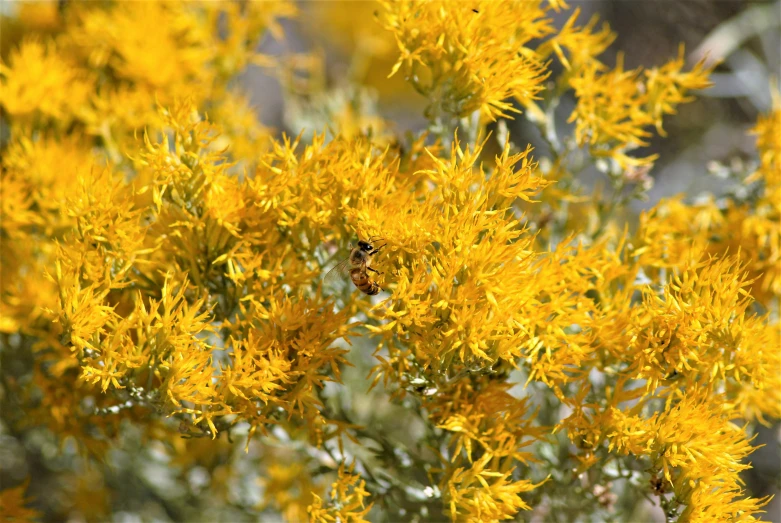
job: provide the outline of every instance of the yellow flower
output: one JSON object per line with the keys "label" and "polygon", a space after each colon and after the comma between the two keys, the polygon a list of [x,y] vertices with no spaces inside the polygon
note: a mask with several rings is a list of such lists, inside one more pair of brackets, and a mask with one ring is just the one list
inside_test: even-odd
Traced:
{"label": "yellow flower", "polygon": [[598,18],[595,14],[584,27],[575,27],[575,22],[580,14],[580,9],[576,8],[566,23],[536,50],[543,57],[547,57],[551,52],[555,53],[566,69],[576,71],[589,64],[593,64],[598,70],[606,67],[597,61],[596,57],[606,50],[616,38],[616,34],[611,31],[606,22],[598,32],[594,31]]}
{"label": "yellow flower", "polygon": [[259,508],[273,506],[281,512],[286,521],[294,522],[305,521],[308,517],[308,509],[313,506],[318,498],[322,503],[323,486],[313,478],[308,469],[306,461],[296,461],[294,456],[280,448],[276,448],[269,452],[265,473],[266,477],[259,480],[263,487],[264,499]]}
{"label": "yellow flower", "polygon": [[659,134],[664,135],[661,118],[666,114],[675,114],[676,106],[693,100],[685,94],[692,89],[702,89],[710,86],[707,77],[713,66],[705,67],[704,62],[697,63],[691,71],[684,73],[683,47],[678,58],[657,69],[624,71],[623,56],[619,55],[618,62],[613,70],[602,72],[603,65],[593,60],[585,63],[569,80],[578,100],[575,108],[568,121],[576,124],[576,138],[580,146],[588,145],[591,155],[612,158],[623,168],[652,164],[656,158],[656,154],[639,159],[626,154],[633,149],[648,145],[649,127],[653,124]]}
{"label": "yellow flower", "polygon": [[32,138],[20,133],[14,137],[3,151],[2,165],[7,171],[24,180],[35,201],[35,205],[45,210],[40,214],[47,219],[48,234],[53,234],[55,229],[67,227],[67,217],[60,215],[60,208],[64,199],[72,195],[74,187],[80,178],[87,177],[92,169],[100,169],[99,165],[100,160],[89,150],[83,136],[77,134],[64,138],[43,135]]}
{"label": "yellow flower", "polygon": [[[567,7],[562,0],[449,2],[418,0],[379,3],[375,20],[389,31],[382,35],[323,4],[311,12],[327,12],[354,55],[354,79],[393,56],[397,65],[387,68],[408,80],[429,99],[430,135],[394,136],[392,124],[376,116],[374,101],[359,85],[327,89],[324,62],[308,55],[277,64],[255,52],[263,35],[280,36],[279,18],[296,13],[290,2],[67,2],[55,24],[51,5],[23,42],[10,50],[0,70],[0,104],[11,135],[2,142],[3,219],[0,226],[0,328],[2,347],[3,422],[27,445],[74,440],[83,457],[101,461],[131,426],[143,441],[157,442],[185,478],[209,472],[208,503],[232,503],[231,485],[261,473],[265,500],[253,509],[329,523],[383,518],[393,502],[398,517],[491,521],[512,519],[541,499],[555,508],[577,494],[572,479],[586,487],[577,507],[610,511],[609,476],[626,466],[635,469],[623,492],[634,501],[651,490],[690,521],[753,520],[766,500],[747,497],[739,480],[753,449],[744,429],[729,421],[769,423],[781,416],[777,308],[779,292],[781,110],[760,118],[755,130],[760,159],[745,198],[713,198],[688,205],[682,196],[662,201],[633,224],[622,194],[623,183],[644,181],[654,157],[632,156],[693,91],[707,87],[710,69],[700,62],[686,72],[682,54],[657,69],[624,71],[599,60],[616,35],[595,19],[577,26],[577,10],[556,30],[552,14]],[[272,139],[233,84],[248,65],[275,65],[289,95],[285,122],[298,136]],[[513,144],[500,121],[500,140],[482,139],[480,124],[516,112],[519,106],[544,131],[553,156],[536,162],[530,146]],[[356,236],[378,248],[370,263],[381,294],[367,297],[350,282],[320,279],[345,257]],[[366,412],[345,400],[356,383],[349,364],[360,366],[374,348],[373,401],[390,397],[402,430],[385,430],[384,407]],[[618,197],[606,207],[602,192],[577,188],[575,143],[586,160],[609,165]],[[546,119],[569,89],[575,90],[574,139],[561,135]],[[560,60],[563,70],[539,105],[549,61]],[[19,516],[23,497],[17,491],[2,494]],[[236,434],[246,435],[244,459],[234,460]],[[88,519],[111,511],[99,501],[94,512],[78,507]],[[635,481],[646,470],[654,483]],[[76,505],[88,501],[75,489]],[[311,81],[300,90],[301,72]]]}
{"label": "yellow flower", "polygon": [[763,185],[759,198],[749,216],[738,215],[734,229],[739,229],[746,245],[743,247],[747,253],[753,253],[751,267],[761,275],[761,292],[756,293],[763,302],[767,303],[770,297],[765,294],[773,295],[778,299],[781,295],[781,94],[775,92],[773,99],[773,109],[770,114],[761,116],[752,132],[757,136],[757,148],[760,159],[759,168],[746,181],[750,183],[756,181]]}
{"label": "yellow flower", "polygon": [[[730,362],[732,354],[741,350],[744,337],[750,337],[752,320],[747,312],[751,300],[746,291],[747,281],[734,259],[694,262],[680,274],[672,277],[660,294],[650,287],[644,288],[643,305],[634,309],[631,346],[632,368],[637,375],[648,380],[648,389],[652,390],[674,375],[685,375],[684,384],[706,386],[717,378],[723,380],[733,367]],[[668,386],[675,389],[682,385],[680,380],[673,380]]]}
{"label": "yellow flower", "polygon": [[[777,90],[773,95],[773,105],[772,110],[769,114],[760,116],[756,125],[751,132],[757,136],[757,147],[760,158],[760,166],[752,179],[764,179],[768,196],[775,194],[781,187],[781,132],[781,94]],[[775,201],[778,206],[778,199],[770,199]]]}
{"label": "yellow flower", "polygon": [[372,508],[373,503],[366,505],[369,495],[365,488],[365,481],[361,479],[359,475],[353,474],[354,463],[347,469],[344,462],[340,464],[337,480],[332,484],[330,498],[327,503],[318,495],[314,494],[314,502],[307,509],[312,523],[331,523],[339,521],[354,523],[368,523],[365,517]]}
{"label": "yellow flower", "polygon": [[755,319],[746,330],[740,349],[732,354],[728,366],[730,367],[725,385],[725,396],[727,401],[724,405],[725,412],[733,412],[747,420],[757,419],[766,426],[770,424],[769,419],[781,419],[781,375],[778,371],[781,366],[781,353],[775,349],[781,345],[781,326],[768,317]]}
{"label": "yellow flower", "polygon": [[126,160],[129,155],[136,152],[137,146],[135,135],[142,132],[146,127],[158,127],[160,122],[155,105],[156,95],[162,98],[168,97],[144,85],[130,85],[123,83],[115,86],[105,85],[91,95],[89,104],[80,112],[80,118],[84,126],[84,132],[88,135],[101,140],[105,145],[106,152],[111,161],[118,164]]}
{"label": "yellow flower", "polygon": [[258,55],[256,49],[262,38],[268,33],[277,40],[281,40],[284,35],[280,20],[284,18],[293,18],[299,13],[295,3],[288,0],[250,0],[242,3],[226,2],[196,4],[197,8],[206,11],[207,27],[210,33],[210,46],[214,47],[213,63],[219,79],[226,81],[241,73],[252,63],[263,65],[267,57]]}
{"label": "yellow flower", "polygon": [[690,71],[684,72],[685,62],[685,52],[683,44],[680,44],[678,58],[669,61],[661,67],[645,70],[645,87],[647,99],[647,104],[645,110],[652,116],[658,135],[667,136],[662,127],[663,115],[675,114],[677,105],[692,102],[695,98],[687,94],[691,91],[706,89],[712,85],[708,78],[710,73],[716,64],[707,65],[704,59],[694,65]]}
{"label": "yellow flower", "polygon": [[0,493],[0,521],[6,522],[17,521],[36,521],[42,516],[37,510],[27,507],[31,500],[25,493],[29,484],[30,480],[29,477],[24,483],[16,487],[3,489]]}
{"label": "yellow flower", "polygon": [[22,329],[37,329],[43,312],[42,308],[50,308],[56,303],[57,293],[55,285],[41,276],[45,269],[53,272],[53,261],[57,254],[56,242],[73,226],[73,221],[63,210],[66,197],[73,193],[73,185],[95,167],[95,159],[79,142],[79,136],[57,140],[49,136],[37,136],[34,140],[21,135],[13,138],[3,152],[1,182],[3,186],[3,218],[1,226],[6,239],[0,249],[2,278],[2,322],[6,329],[13,324]]}
{"label": "yellow flower", "polygon": [[445,486],[445,500],[449,507],[449,515],[453,521],[462,520],[473,523],[504,520],[513,518],[519,510],[529,510],[529,506],[522,500],[520,494],[533,489],[535,485],[527,480],[513,481],[512,472],[507,465],[498,467],[492,463],[491,455],[487,454],[467,467],[460,467],[452,471]]}
{"label": "yellow flower", "polygon": [[[213,58],[213,51],[206,46],[208,34],[198,21],[195,12],[187,7],[186,3],[149,1],[136,4],[119,3],[107,9],[80,9],[81,24],[70,33],[75,43],[88,57],[93,66],[109,66],[119,77],[132,82],[151,87],[183,87],[188,81],[204,81],[209,73],[208,62]],[[158,27],[160,31],[155,38],[149,38],[148,27]]]}
{"label": "yellow flower", "polygon": [[473,455],[484,453],[491,456],[503,458],[511,458],[520,462],[526,462],[532,458],[532,454],[520,450],[531,444],[533,439],[542,437],[543,429],[532,427],[528,415],[529,406],[526,399],[520,400],[507,393],[512,385],[505,383],[493,383],[485,379],[485,383],[477,385],[467,382],[456,383],[452,388],[441,390],[433,397],[428,399],[425,404],[433,420],[439,422],[439,427],[454,433],[453,438],[453,461],[457,461],[463,450],[467,460],[471,463]]}
{"label": "yellow flower", "polygon": [[307,31],[313,38],[339,50],[343,57],[350,65],[347,80],[367,86],[379,94],[380,103],[391,103],[409,108],[422,109],[421,101],[412,88],[400,74],[389,78],[388,74],[397,59],[395,38],[391,32],[384,30],[377,15],[383,5],[377,0],[370,0],[358,2],[339,0],[330,0],[322,2],[313,2],[306,5],[306,9],[302,10],[301,17]]}
{"label": "yellow flower", "polygon": [[57,50],[53,43],[46,43],[33,39],[28,39],[10,53],[8,64],[0,63],[0,104],[13,118],[14,124],[33,123],[36,117],[58,121],[61,126],[73,120],[84,106],[92,89],[92,83],[84,70],[79,68]]}
{"label": "yellow flower", "polygon": [[444,3],[433,1],[383,2],[384,8],[380,15],[381,24],[394,33],[401,54],[392,71],[393,75],[400,70],[419,92],[428,97],[431,105],[428,110],[432,119],[447,116],[464,117],[478,110],[486,117],[493,119],[517,111],[507,99],[512,98],[523,104],[535,98],[542,89],[542,83],[547,75],[545,68],[528,45],[533,40],[554,32],[541,1],[517,1],[497,2],[481,0],[467,3],[462,2]]}
{"label": "yellow flower", "polygon": [[660,201],[655,207],[641,215],[639,228],[634,241],[634,253],[651,277],[657,275],[660,269],[673,269],[685,267],[689,261],[708,254],[720,257],[728,254],[738,256],[750,275],[752,297],[766,306],[781,293],[781,270],[778,261],[781,254],[781,223],[772,209],[773,204],[766,192],[762,192],[757,204],[752,206],[738,202],[727,202],[725,209],[721,209],[711,197],[691,205],[684,203],[680,197]]}
{"label": "yellow flower", "polygon": [[221,96],[216,106],[209,113],[210,118],[221,126],[222,133],[220,139],[213,144],[216,150],[227,149],[233,161],[253,162],[270,147],[271,131],[259,122],[256,109],[251,105],[248,96],[230,91]]}
{"label": "yellow flower", "polygon": [[57,0],[42,0],[44,1],[17,2],[19,20],[26,30],[40,32],[50,32],[60,28],[62,23],[62,18],[59,11]]}
{"label": "yellow flower", "polygon": [[738,473],[750,467],[742,460],[753,451],[743,431],[720,416],[712,404],[700,400],[695,390],[674,406],[646,419],[633,415],[628,416],[615,408],[610,419],[603,419],[612,431],[607,435],[611,446],[624,453],[650,456],[652,465],[662,476],[662,484],[672,488],[678,501],[687,505],[680,517],[688,521],[734,521],[737,517],[742,521],[755,521],[754,516],[769,499],[741,498],[744,494]]}
{"label": "yellow flower", "polygon": [[62,264],[58,261],[56,265],[56,276],[48,276],[58,285],[60,298],[57,310],[51,311],[55,315],[56,321],[61,325],[63,344],[72,346],[78,352],[88,351],[93,352],[98,350],[101,339],[107,334],[107,329],[116,316],[113,311],[113,307],[103,304],[103,300],[111,289],[102,285],[106,283],[101,279],[83,288],[78,276],[78,268]]}

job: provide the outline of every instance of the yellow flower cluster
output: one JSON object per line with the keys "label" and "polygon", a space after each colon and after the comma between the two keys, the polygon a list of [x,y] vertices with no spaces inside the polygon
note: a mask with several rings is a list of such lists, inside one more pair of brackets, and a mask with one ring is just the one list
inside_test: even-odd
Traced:
{"label": "yellow flower cluster", "polygon": [[[441,2],[420,0],[378,3],[376,17],[399,47],[396,71],[428,98],[431,133],[389,138],[393,128],[378,119],[377,134],[354,122],[375,121],[355,113],[335,117],[329,132],[272,138],[232,82],[250,64],[268,64],[254,49],[266,32],[280,36],[279,18],[297,13],[288,2],[66,2],[50,23],[25,10],[27,31],[0,63],[0,107],[11,136],[3,136],[0,313],[3,420],[17,435],[44,427],[61,446],[73,440],[86,459],[100,463],[131,426],[184,471],[210,474],[209,500],[259,515],[275,509],[290,521],[366,521],[378,515],[480,522],[506,520],[553,502],[579,480],[588,511],[609,511],[610,469],[634,468],[623,494],[635,502],[652,493],[680,521],[753,521],[767,500],[748,497],[739,478],[752,452],[750,427],[781,418],[781,361],[778,313],[781,279],[781,105],[756,125],[758,167],[745,181],[754,196],[689,204],[682,196],[663,201],[628,224],[625,200],[603,205],[577,185],[567,154],[580,145],[594,162],[610,159],[614,179],[655,160],[631,156],[694,91],[708,86],[709,68],[700,63],[685,73],[683,54],[657,69],[625,71],[621,61],[611,70],[598,59],[615,38],[609,27],[577,26],[577,11],[558,29],[551,12],[569,8],[562,2],[511,1]],[[373,348],[372,393],[397,407],[406,436],[398,439],[356,419],[346,394],[366,394],[343,378],[361,346]],[[347,256],[357,237],[379,248],[366,275],[383,290],[373,299],[321,276]],[[518,147],[506,136],[485,138],[484,124],[523,110],[551,144],[551,158],[535,159],[531,146]],[[261,501],[239,503],[226,485],[239,483],[240,459],[260,471]],[[555,101],[569,91],[576,97],[570,147],[555,128]],[[27,515],[19,488],[0,494],[19,518]],[[289,462],[257,448],[258,442],[285,447]],[[564,71],[545,86],[555,59]],[[236,434],[248,453],[231,454]],[[336,478],[326,493],[321,473]],[[154,41],[145,33],[153,26],[161,31]]]}
{"label": "yellow flower cluster", "polygon": [[554,31],[542,0],[495,2],[489,0],[472,2],[456,2],[447,5],[433,1],[384,2],[381,17],[382,24],[394,33],[401,53],[392,74],[403,68],[403,73],[417,90],[433,100],[429,110],[432,115],[441,116],[448,113],[461,117],[478,110],[491,119],[515,111],[507,98],[514,98],[523,103],[531,101],[542,89],[542,83],[546,76],[544,64],[538,59],[529,43]]}
{"label": "yellow flower cluster", "polygon": [[358,475],[354,474],[354,464],[347,470],[343,462],[338,471],[338,479],[333,483],[328,504],[324,506],[323,500],[318,495],[314,494],[314,503],[308,507],[311,522],[318,523],[334,523],[340,521],[347,521],[357,523],[369,523],[364,517],[371,510],[372,504],[366,505],[365,500],[370,496],[365,487],[365,482]]}
{"label": "yellow flower cluster", "polygon": [[663,136],[662,119],[664,115],[675,113],[678,105],[693,100],[684,94],[690,90],[703,89],[710,85],[707,79],[709,71],[701,61],[690,72],[683,72],[684,62],[683,46],[678,57],[659,68],[646,70],[642,79],[641,70],[625,71],[623,67],[623,57],[619,57],[619,61],[615,69],[608,71],[596,60],[586,61],[582,67],[571,72],[572,76],[569,81],[579,101],[569,120],[576,125],[576,139],[579,145],[588,146],[592,156],[613,158],[623,169],[652,163],[656,159],[654,155],[642,158],[630,157],[627,152],[638,147],[648,145],[647,138],[651,136],[647,128],[654,125],[658,133]]}
{"label": "yellow flower cluster", "polygon": [[686,397],[674,407],[648,419],[632,416],[615,409],[607,419],[608,424],[610,446],[619,452],[650,456],[654,467],[661,472],[663,479],[657,489],[662,490],[670,484],[676,496],[686,500],[686,507],[679,517],[686,521],[730,521],[743,520],[759,510],[764,500],[744,499],[734,499],[743,491],[737,473],[749,467],[741,462],[752,450],[740,428],[729,423],[706,403],[699,402],[695,397]]}
{"label": "yellow flower cluster", "polygon": [[634,158],[627,153],[631,150],[648,144],[649,127],[654,126],[659,134],[664,135],[662,120],[665,115],[674,114],[678,105],[693,100],[685,93],[710,86],[707,78],[711,68],[700,62],[686,73],[682,46],[679,56],[661,67],[648,70],[624,71],[622,56],[612,71],[598,58],[616,37],[607,26],[595,32],[596,17],[583,27],[575,26],[580,11],[576,9],[559,32],[553,26],[549,11],[563,7],[557,1],[546,7],[541,1],[461,2],[445,5],[436,1],[384,2],[380,21],[395,34],[401,54],[391,73],[401,70],[414,87],[431,102],[427,113],[438,120],[466,117],[476,111],[488,118],[506,117],[519,110],[507,99],[513,99],[539,119],[545,118],[534,100],[540,99],[548,73],[545,60],[555,54],[567,71],[556,79],[557,95],[572,90],[578,101],[569,119],[576,127],[575,137],[579,146],[587,146],[595,158],[610,157],[625,169],[652,163],[656,157]]}

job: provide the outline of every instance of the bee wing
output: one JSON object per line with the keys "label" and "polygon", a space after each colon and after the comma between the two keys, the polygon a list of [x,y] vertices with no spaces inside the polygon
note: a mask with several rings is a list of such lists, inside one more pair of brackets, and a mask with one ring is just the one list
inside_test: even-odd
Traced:
{"label": "bee wing", "polygon": [[339,263],[337,265],[327,272],[324,278],[324,283],[333,283],[335,280],[348,278],[350,269],[349,257]]}

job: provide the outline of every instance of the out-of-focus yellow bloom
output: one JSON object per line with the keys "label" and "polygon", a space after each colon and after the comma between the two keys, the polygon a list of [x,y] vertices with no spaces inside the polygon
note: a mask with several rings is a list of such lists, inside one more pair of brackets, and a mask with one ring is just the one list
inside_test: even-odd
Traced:
{"label": "out-of-focus yellow bloom", "polygon": [[[188,82],[205,81],[209,72],[208,62],[213,58],[213,50],[208,47],[208,34],[203,26],[198,23],[195,12],[188,9],[185,3],[149,1],[135,4],[119,3],[107,9],[84,9],[80,11],[82,22],[78,30],[71,33],[75,45],[88,56],[89,62],[93,67],[109,67],[121,78],[134,83],[153,88],[167,86],[180,89]],[[149,37],[148,27],[156,27],[160,30],[153,39]]]}
{"label": "out-of-focus yellow bloom", "polygon": [[281,512],[287,521],[305,521],[308,517],[308,508],[316,502],[316,497],[322,501],[324,488],[314,481],[306,467],[306,463],[289,459],[287,455],[278,455],[279,450],[275,449],[274,455],[270,455],[264,477],[259,480],[264,489],[264,500],[260,507],[274,506]]}
{"label": "out-of-focus yellow bloom", "polygon": [[283,36],[280,19],[295,17],[298,12],[296,4],[287,0],[249,0],[242,2],[226,2],[199,4],[199,8],[205,9],[210,37],[210,43],[214,48],[213,62],[218,81],[215,86],[219,88],[225,82],[244,71],[249,64],[264,64],[267,59],[256,52],[256,45],[267,32],[276,40],[280,40]]}
{"label": "out-of-focus yellow bloom", "polygon": [[216,105],[209,113],[210,117],[221,123],[222,133],[217,141],[213,145],[216,150],[226,149],[234,161],[253,162],[270,147],[271,129],[265,127],[258,120],[256,109],[251,105],[248,96],[231,91],[226,93],[218,100]]}
{"label": "out-of-focus yellow bloom", "polygon": [[89,466],[82,470],[68,476],[68,491],[72,505],[73,512],[88,520],[101,520],[107,518],[111,513],[111,491],[107,486],[104,478],[99,468],[93,466]]}
{"label": "out-of-focus yellow bloom", "polygon": [[63,126],[73,120],[86,103],[90,92],[93,88],[89,75],[56,49],[53,44],[31,39],[25,41],[20,47],[11,53],[7,64],[0,63],[0,104],[14,119],[14,123],[31,125],[37,118],[56,120]]}
{"label": "out-of-focus yellow bloom", "polygon": [[[373,92],[360,86],[352,85],[345,81],[337,81],[333,87],[328,87],[325,57],[317,53],[295,55],[279,65],[283,84],[287,93],[285,122],[288,127],[301,129],[302,138],[308,141],[314,133],[327,129],[329,137],[338,136],[349,140],[359,136],[370,137],[377,146],[382,146],[391,142],[391,134],[386,121],[378,115],[379,110],[377,98]],[[316,5],[330,6],[333,2],[321,2]]]}
{"label": "out-of-focus yellow bloom", "polygon": [[770,419],[781,419],[781,375],[778,371],[781,366],[781,352],[775,349],[781,345],[781,328],[766,317],[752,322],[743,339],[743,343],[739,350],[732,354],[730,364],[733,378],[725,380],[725,396],[728,402],[723,405],[726,412],[733,412],[747,420],[757,420],[766,425],[770,425]]}
{"label": "out-of-focus yellow bloom", "polygon": [[36,521],[40,516],[39,512],[26,506],[31,501],[25,494],[30,481],[28,478],[24,483],[16,487],[5,489],[0,492],[0,521]]}
{"label": "out-of-focus yellow bloom", "polygon": [[[400,108],[406,112],[413,110],[416,114],[425,107],[424,101],[413,89],[402,75],[387,76],[397,59],[397,47],[393,33],[385,30],[380,23],[378,15],[383,5],[377,0],[369,0],[358,2],[347,0],[330,0],[308,3],[302,10],[300,18],[313,38],[327,49],[335,51],[346,64],[337,70],[338,79],[335,88],[344,92],[344,84],[355,83],[368,87],[376,94],[380,105],[388,112],[395,112]],[[316,131],[333,122],[324,122],[323,126],[315,127]]]}
{"label": "out-of-focus yellow bloom", "polygon": [[0,226],[5,237],[1,253],[2,291],[2,325],[15,325],[21,329],[37,328],[43,313],[41,306],[52,307],[57,295],[55,285],[41,276],[45,270],[53,270],[53,260],[57,253],[56,243],[75,223],[62,209],[67,197],[73,190],[73,182],[96,168],[94,156],[80,144],[78,136],[56,139],[50,136],[42,135],[33,140],[23,136],[13,138],[3,152],[1,181],[3,188],[3,218]]}
{"label": "out-of-focus yellow bloom", "polygon": [[757,148],[760,159],[760,167],[746,182],[756,182],[763,185],[761,193],[753,211],[747,217],[739,216],[735,228],[740,227],[741,236],[748,245],[744,247],[747,252],[754,254],[752,268],[761,274],[761,290],[778,298],[781,297],[781,94],[775,91],[773,99],[773,110],[767,115],[761,116],[752,131],[757,137]]}
{"label": "out-of-focus yellow bloom", "polygon": [[365,517],[372,508],[373,503],[366,504],[370,494],[365,490],[365,482],[359,475],[353,474],[354,463],[347,469],[343,462],[339,467],[337,480],[333,483],[329,500],[325,505],[322,498],[314,493],[314,502],[308,508],[311,523],[332,523],[338,521],[347,521],[357,523],[368,523]]}
{"label": "out-of-focus yellow bloom", "polygon": [[18,10],[18,17],[19,21],[24,28],[29,31],[40,32],[50,32],[60,28],[62,21],[57,0],[25,1],[14,2]]}
{"label": "out-of-focus yellow bloom", "polygon": [[62,201],[73,193],[73,182],[87,175],[93,169],[101,169],[99,157],[95,156],[86,145],[82,136],[74,135],[63,139],[45,135],[32,138],[22,135],[11,141],[4,151],[2,165],[7,171],[23,179],[35,201],[35,205],[43,208],[46,219],[52,229],[64,227],[69,220],[66,216],[60,216],[59,211]]}
{"label": "out-of-focus yellow bloom", "polygon": [[[760,167],[754,175],[752,180],[761,178],[765,181],[769,194],[774,194],[781,186],[781,137],[779,137],[781,128],[781,93],[775,92],[773,96],[773,108],[769,114],[760,116],[756,125],[752,130],[752,134],[756,135],[757,147],[760,159]],[[771,201],[778,203],[778,199],[771,199]]]}

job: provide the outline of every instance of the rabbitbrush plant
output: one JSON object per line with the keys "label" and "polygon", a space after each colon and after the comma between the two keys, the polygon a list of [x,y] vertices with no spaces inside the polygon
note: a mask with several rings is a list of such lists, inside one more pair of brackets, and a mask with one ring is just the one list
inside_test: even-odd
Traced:
{"label": "rabbitbrush plant", "polygon": [[[123,517],[196,521],[494,521],[510,519],[616,521],[648,518],[645,506],[660,505],[669,521],[754,521],[769,498],[751,498],[738,475],[751,466],[753,428],[781,417],[778,305],[781,294],[781,104],[755,124],[756,159],[733,180],[746,190],[695,200],[685,195],[664,200],[637,216],[629,205],[648,193],[657,156],[644,149],[695,92],[709,87],[710,61],[686,64],[684,50],[658,67],[631,69],[603,58],[615,32],[557,0],[445,2],[413,1],[356,4],[351,29],[364,38],[363,59],[384,65],[381,82],[409,83],[425,100],[426,131],[403,135],[371,109],[375,105],[360,88],[328,92],[319,55],[271,57],[255,51],[262,37],[283,37],[281,19],[299,17],[301,7],[287,2],[106,2],[20,3],[5,17],[0,82],[2,181],[0,348],[3,446],[7,446],[0,503],[1,518],[100,521]],[[237,78],[249,65],[262,66],[284,86],[290,122],[316,122],[283,135],[261,125]],[[349,253],[349,244],[376,237],[385,245],[372,261],[382,293],[369,298],[346,280],[327,285],[322,275]],[[510,120],[536,125],[547,147],[539,152],[506,131]],[[595,165],[605,182],[595,188],[579,175]],[[324,3],[321,16],[339,17]]]}

